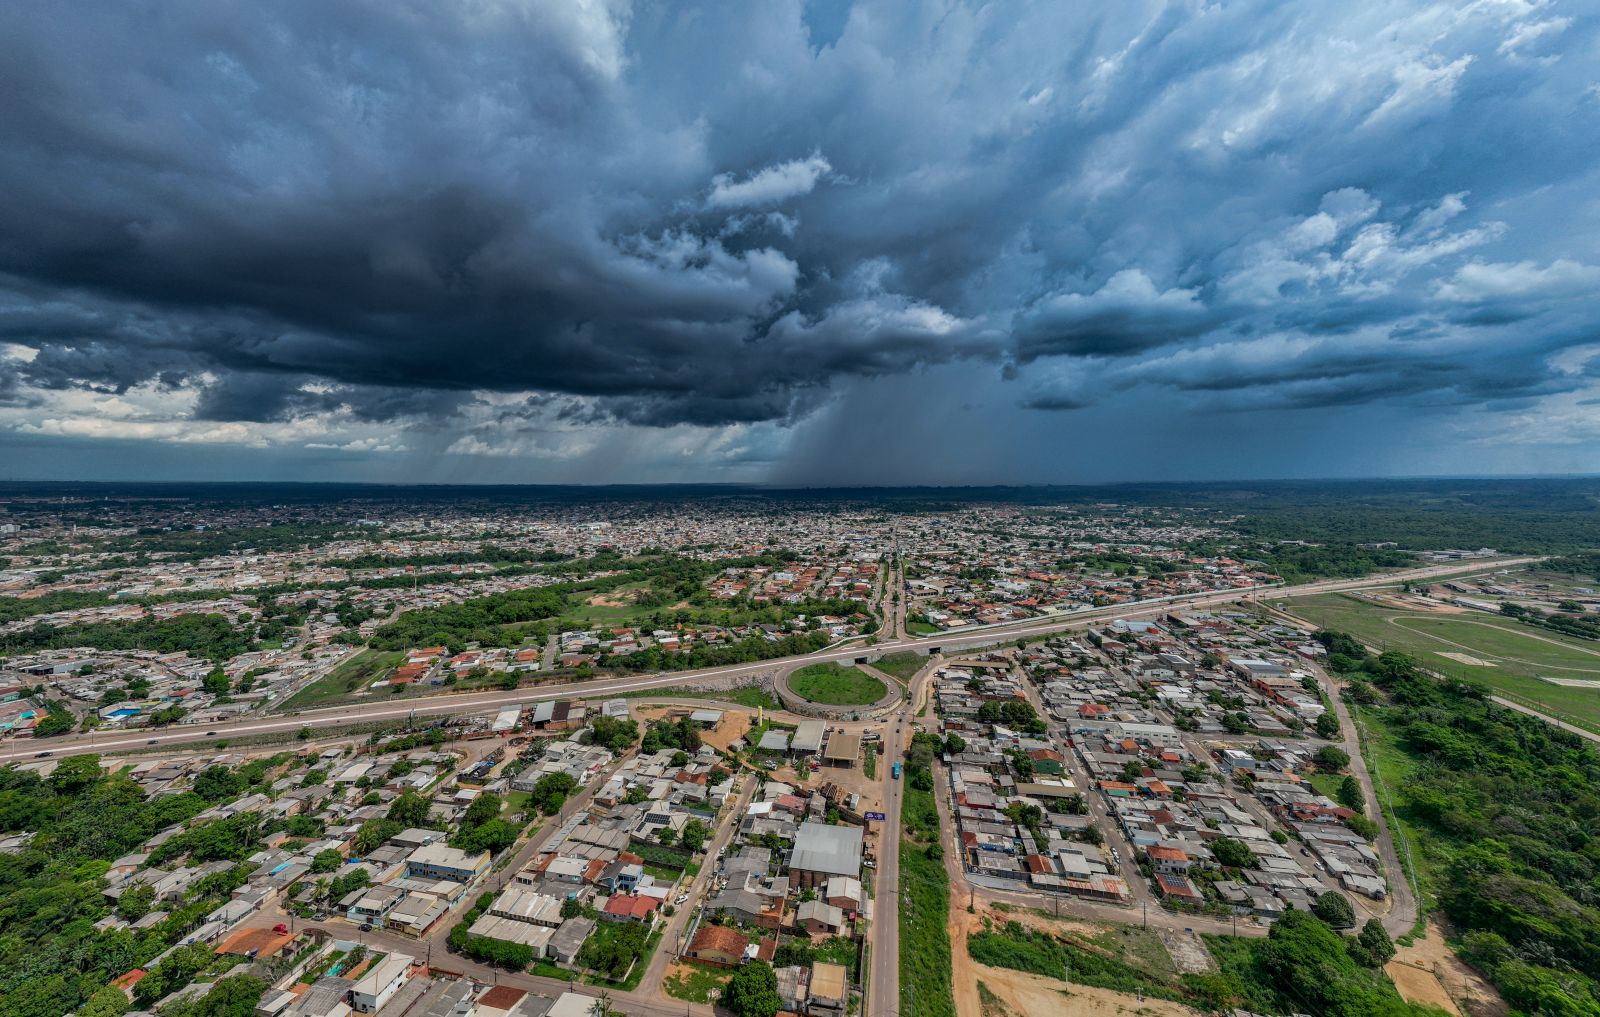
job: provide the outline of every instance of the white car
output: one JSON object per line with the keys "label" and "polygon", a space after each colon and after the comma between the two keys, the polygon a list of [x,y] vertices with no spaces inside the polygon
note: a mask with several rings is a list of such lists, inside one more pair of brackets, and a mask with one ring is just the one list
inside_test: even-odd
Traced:
{"label": "white car", "polygon": [[675,900],[675,905],[680,906],[689,900],[689,894],[685,893],[678,896]]}

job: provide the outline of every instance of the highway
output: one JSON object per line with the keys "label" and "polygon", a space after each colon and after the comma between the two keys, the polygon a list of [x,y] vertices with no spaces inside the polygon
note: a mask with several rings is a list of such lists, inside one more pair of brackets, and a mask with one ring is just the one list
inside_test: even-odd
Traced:
{"label": "highway", "polygon": [[[754,675],[809,663],[874,658],[896,652],[958,651],[1020,638],[1058,633],[1118,617],[1134,618],[1175,609],[1214,607],[1267,596],[1281,599],[1380,587],[1409,581],[1513,567],[1542,559],[1528,557],[1432,566],[1348,580],[1330,580],[1266,589],[1252,588],[1125,604],[923,637],[899,635],[875,644],[844,645],[811,654],[722,667],[491,692],[446,694],[402,700],[361,702],[279,716],[247,717],[231,723],[100,733],[78,733],[45,740],[9,739],[0,752],[0,761],[15,761],[47,754],[54,756],[86,751],[114,753],[217,739],[230,739],[377,722],[400,722],[409,717],[453,716],[487,712],[549,699],[596,698],[628,692],[658,689],[709,679]],[[896,628],[904,626],[904,592],[894,613]]]}

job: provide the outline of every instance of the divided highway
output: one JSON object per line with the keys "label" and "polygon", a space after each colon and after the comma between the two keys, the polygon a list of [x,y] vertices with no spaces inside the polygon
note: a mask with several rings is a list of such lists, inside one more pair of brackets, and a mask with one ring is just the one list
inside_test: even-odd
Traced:
{"label": "divided highway", "polygon": [[[608,679],[495,692],[446,694],[415,699],[350,704],[278,716],[249,717],[230,723],[120,732],[74,734],[46,740],[8,740],[0,751],[0,761],[23,760],[46,752],[53,756],[85,751],[112,753],[171,746],[219,738],[227,739],[375,722],[400,722],[412,715],[418,718],[482,713],[543,700],[580,697],[593,698],[652,689],[668,690],[675,686],[708,679],[748,676],[819,662],[843,662],[907,651],[926,653],[935,648],[946,653],[1020,638],[1061,632],[1118,617],[1138,617],[1179,608],[1213,607],[1266,596],[1278,599],[1381,587],[1403,582],[1524,565],[1542,559],[1527,557],[1426,567],[1349,580],[1327,580],[1268,589],[1246,589],[1132,603],[924,637],[899,636],[871,644],[856,643],[806,655],[691,671],[670,672],[646,677]],[[904,614],[902,606],[895,623],[898,629]]]}

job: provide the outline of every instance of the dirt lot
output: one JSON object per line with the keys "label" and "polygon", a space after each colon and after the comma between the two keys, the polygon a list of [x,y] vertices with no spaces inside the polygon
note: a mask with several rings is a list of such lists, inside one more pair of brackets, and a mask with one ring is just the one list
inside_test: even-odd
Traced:
{"label": "dirt lot", "polygon": [[[1141,1002],[1136,996],[1092,987],[1070,985],[1052,978],[982,965],[972,960],[965,946],[969,931],[981,931],[983,916],[998,925],[1012,919],[1030,927],[1055,932],[1077,932],[1090,936],[1104,933],[1106,926],[1069,920],[1059,920],[1022,909],[1003,912],[983,910],[970,915],[953,900],[949,919],[952,950],[952,977],[958,1017],[986,1017],[977,987],[979,979],[1007,1007],[1020,1014],[1040,1015],[1070,1012],[1075,1017],[1117,1017],[1122,1014],[1143,1017],[1193,1017],[1200,1012],[1183,1005],[1149,997]],[[991,1007],[988,1017],[996,1017],[997,1008]]]}
{"label": "dirt lot", "polygon": [[1030,1015],[1071,1013],[1075,1017],[1194,1017],[1201,1012],[1180,1004],[1148,997],[1141,1002],[1136,996],[1096,988],[1066,984],[1054,979],[1028,973],[989,967],[967,962],[966,971],[959,960],[955,965],[957,1014],[961,1017],[982,1017],[983,1011],[977,988],[979,980],[1013,1012]]}
{"label": "dirt lot", "polygon": [[[741,739],[753,724],[753,714],[740,710],[723,710],[723,714],[715,729],[700,731],[701,741],[725,752],[733,742]],[[634,712],[643,721],[666,718],[675,713],[681,714],[687,707],[675,705],[670,707],[660,706],[637,707]]]}
{"label": "dirt lot", "polygon": [[1506,1017],[1508,1007],[1491,985],[1450,950],[1438,925],[1430,921],[1425,938],[1408,947],[1400,947],[1395,959],[1385,967],[1402,996],[1409,1001],[1440,1007],[1453,1014],[1475,1017]]}

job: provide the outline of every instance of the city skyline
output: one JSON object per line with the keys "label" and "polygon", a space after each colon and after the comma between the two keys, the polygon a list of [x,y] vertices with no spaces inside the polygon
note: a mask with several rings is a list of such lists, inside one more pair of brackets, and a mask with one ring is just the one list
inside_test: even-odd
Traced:
{"label": "city skyline", "polygon": [[13,5],[0,14],[0,115],[8,125],[0,180],[0,473],[18,479],[353,481],[380,483],[748,483],[780,486],[1010,484],[1592,473],[1600,435],[1600,169],[1599,18],[1574,4],[1124,5],[1112,11],[810,2],[749,7],[514,4],[275,8],[167,4],[157,25],[119,5]]}

